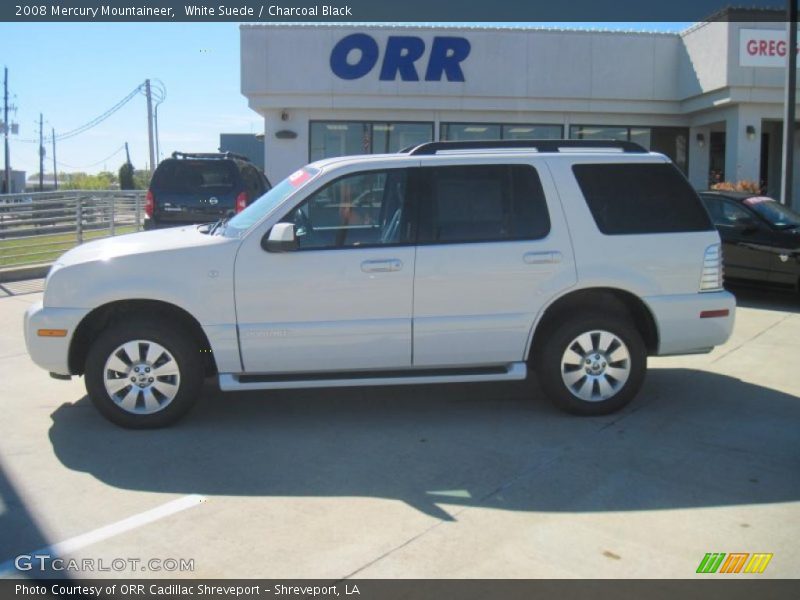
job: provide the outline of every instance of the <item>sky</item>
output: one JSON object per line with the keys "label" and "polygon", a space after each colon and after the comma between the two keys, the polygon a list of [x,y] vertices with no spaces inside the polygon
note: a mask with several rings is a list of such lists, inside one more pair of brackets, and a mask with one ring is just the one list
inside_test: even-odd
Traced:
{"label": "sky", "polygon": [[[11,168],[26,171],[28,176],[39,171],[38,142],[28,143],[23,140],[38,140],[39,114],[43,113],[45,137],[55,128],[56,135],[79,127],[109,110],[146,79],[160,80],[166,89],[166,98],[158,109],[160,152],[162,159],[175,150],[202,152],[217,151],[220,133],[261,133],[264,120],[250,108],[240,90],[239,25],[234,23],[45,23],[1,23],[0,28],[0,65],[9,69],[9,99],[18,110],[9,113],[9,121],[19,123],[19,135],[10,137]],[[117,170],[124,161],[123,145],[127,140],[135,168],[146,168],[148,161],[147,119],[145,95],[138,95],[101,124],[75,137],[57,142],[56,151],[59,172]],[[494,26],[512,25],[657,31],[681,31],[691,23],[486,23]],[[51,145],[46,144],[45,173],[52,173],[53,161]]]}

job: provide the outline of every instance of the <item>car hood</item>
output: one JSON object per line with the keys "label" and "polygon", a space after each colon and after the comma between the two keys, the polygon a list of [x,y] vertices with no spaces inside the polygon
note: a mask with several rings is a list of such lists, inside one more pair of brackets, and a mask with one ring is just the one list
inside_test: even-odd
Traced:
{"label": "car hood", "polygon": [[200,298],[225,296],[232,292],[233,266],[240,239],[209,235],[192,226],[157,230],[131,234],[89,242],[67,252],[59,258],[50,270],[45,283],[44,306],[81,308],[94,307],[116,300],[132,298],[160,299],[177,305],[186,300],[185,290],[194,290],[187,295]]}
{"label": "car hood", "polygon": [[225,238],[221,236],[211,236],[202,232],[197,225],[154,230],[106,238],[82,244],[66,252],[55,263],[60,267],[75,265],[95,261],[111,261],[116,258],[140,254],[146,254],[180,250],[200,246],[208,246],[224,242]]}

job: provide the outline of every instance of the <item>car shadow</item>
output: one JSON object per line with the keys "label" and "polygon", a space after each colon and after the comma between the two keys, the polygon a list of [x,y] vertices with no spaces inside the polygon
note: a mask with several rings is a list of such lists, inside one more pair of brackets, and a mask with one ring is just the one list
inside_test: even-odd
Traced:
{"label": "car shadow", "polygon": [[0,464],[0,509],[0,533],[0,578],[14,570],[13,553],[14,549],[22,548],[31,549],[45,548],[47,544],[46,537],[40,528],[35,518],[29,511],[24,500],[18,492]]}
{"label": "car shadow", "polygon": [[800,294],[793,291],[780,291],[760,289],[753,287],[726,285],[726,289],[735,295],[738,307],[752,308],[785,312],[800,313]]}
{"label": "car shadow", "polygon": [[638,401],[620,414],[596,418],[578,418],[556,412],[543,400],[534,383],[411,386],[222,394],[209,385],[199,405],[184,421],[169,430],[125,431],[104,421],[85,397],[54,410],[49,436],[58,459],[69,469],[85,472],[114,487],[140,491],[245,496],[374,497],[401,500],[427,514],[446,520],[456,519],[459,507],[476,506],[522,511],[631,511],[798,501],[800,497],[800,467],[797,450],[800,445],[800,400],[794,396],[722,375],[686,369],[652,369]]}

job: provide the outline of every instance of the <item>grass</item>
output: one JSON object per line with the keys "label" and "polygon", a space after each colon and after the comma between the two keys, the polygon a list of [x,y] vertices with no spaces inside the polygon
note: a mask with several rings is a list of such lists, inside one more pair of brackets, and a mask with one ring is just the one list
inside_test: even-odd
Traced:
{"label": "grass", "polygon": [[[23,238],[0,240],[0,267],[21,266],[43,263],[50,263],[54,261],[62,254],[71,248],[77,245],[76,232],[62,234],[42,235]],[[83,242],[110,236],[109,229],[83,231]],[[136,232],[136,225],[127,225],[115,227],[115,235]],[[32,256],[11,256],[34,253],[38,253]]]}

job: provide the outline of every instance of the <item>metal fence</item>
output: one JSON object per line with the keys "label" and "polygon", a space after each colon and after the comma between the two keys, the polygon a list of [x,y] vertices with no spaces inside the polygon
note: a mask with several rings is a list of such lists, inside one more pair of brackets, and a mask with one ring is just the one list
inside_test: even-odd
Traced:
{"label": "metal fence", "polygon": [[0,268],[51,263],[63,252],[88,240],[138,231],[142,228],[145,191],[57,191],[51,192],[0,195]]}

